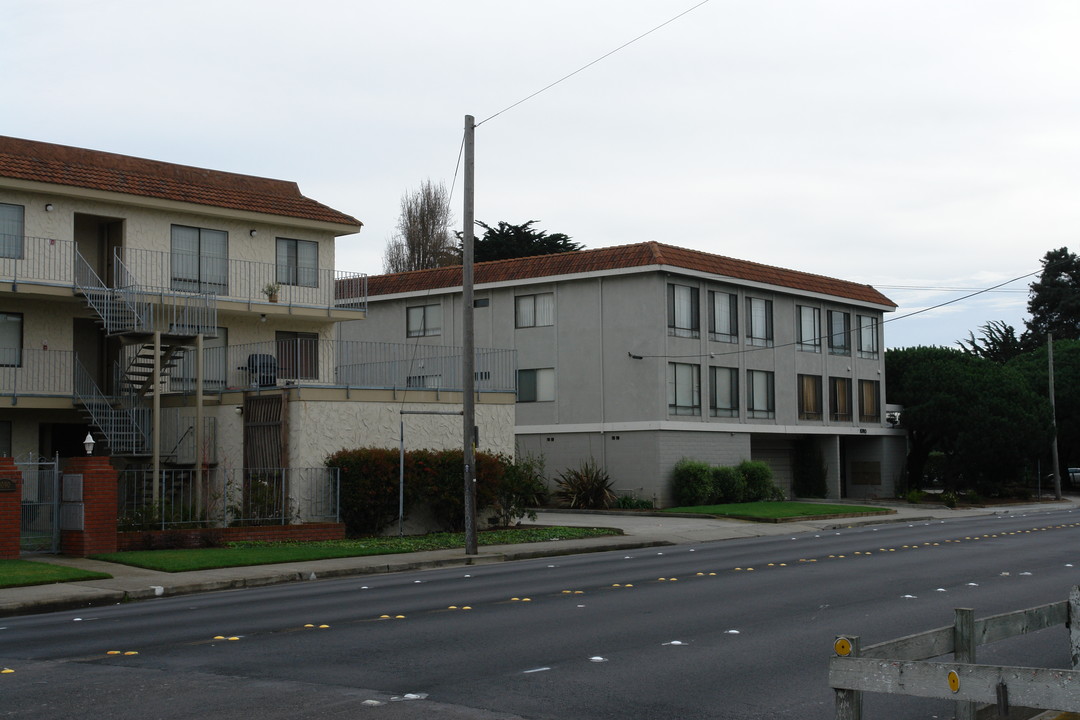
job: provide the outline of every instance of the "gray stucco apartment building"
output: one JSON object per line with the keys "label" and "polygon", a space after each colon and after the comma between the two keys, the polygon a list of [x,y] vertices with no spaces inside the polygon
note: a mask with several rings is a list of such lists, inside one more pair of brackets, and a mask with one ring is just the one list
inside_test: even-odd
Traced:
{"label": "gray stucco apartment building", "polygon": [[[894,303],[870,286],[652,242],[553,255],[478,263],[475,267],[475,323],[477,347],[515,348],[517,352],[518,382],[515,429],[517,452],[543,455],[549,477],[591,458],[608,470],[616,491],[671,503],[670,483],[673,465],[685,457],[717,464],[736,464],[745,459],[763,460],[772,467],[779,484],[790,492],[796,443],[815,442],[826,464],[830,497],[892,497],[906,451],[902,432],[885,421],[883,313],[896,309]],[[461,344],[461,267],[372,276],[368,283],[368,320],[341,325],[342,338],[449,345]],[[409,385],[427,388],[459,384],[417,367],[410,370]],[[482,388],[484,376],[482,357],[477,360],[477,384]]]}

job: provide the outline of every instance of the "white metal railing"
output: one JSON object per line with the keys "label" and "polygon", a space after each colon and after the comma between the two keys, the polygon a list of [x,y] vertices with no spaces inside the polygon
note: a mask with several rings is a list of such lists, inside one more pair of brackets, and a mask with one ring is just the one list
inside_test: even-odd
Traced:
{"label": "white metal railing", "polygon": [[[257,387],[274,387],[286,385],[340,387],[363,389],[428,389],[461,390],[462,352],[459,347],[352,341],[319,340],[314,338],[292,338],[266,342],[204,348],[204,392],[210,393]],[[475,354],[475,386],[477,392],[516,392],[516,350],[478,348]],[[189,393],[194,391],[196,374],[194,350],[188,348],[176,362],[167,386],[168,391]]]}
{"label": "white metal railing", "polygon": [[9,396],[15,398],[22,396],[31,396],[68,397],[72,396],[73,351],[26,349],[0,349],[0,396]]}
{"label": "white metal railing", "polygon": [[224,299],[246,302],[278,302],[293,306],[367,308],[367,274],[328,269],[300,268],[290,265],[203,256],[191,253],[159,251],[117,247],[114,261],[122,263],[143,287],[156,289],[162,292],[180,292],[212,295]]}
{"label": "white metal railing", "polygon": [[273,525],[315,521],[339,521],[339,490],[340,468],[295,468],[242,469],[207,467],[200,474],[190,469],[162,469],[156,477],[150,468],[120,471],[118,501],[118,529],[123,530],[142,530],[184,527],[215,527]]}
{"label": "white metal railing", "polygon": [[69,240],[24,236],[14,236],[6,235],[0,241],[0,281],[15,283],[27,283],[62,286],[71,286],[74,279],[74,243]]}

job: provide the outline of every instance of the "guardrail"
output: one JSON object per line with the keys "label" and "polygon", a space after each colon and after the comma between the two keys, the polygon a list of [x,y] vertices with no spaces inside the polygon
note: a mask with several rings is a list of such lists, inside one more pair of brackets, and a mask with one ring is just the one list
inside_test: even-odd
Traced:
{"label": "guardrail", "polygon": [[72,396],[73,361],[74,355],[73,351],[28,349],[0,349],[0,396],[12,398],[11,404],[16,404],[19,396],[68,397]]}
{"label": "guardrail", "polygon": [[[940,628],[861,648],[859,636],[849,635],[838,636],[834,643],[835,656],[829,662],[829,684],[835,691],[835,720],[862,720],[862,692],[897,694],[956,701],[956,720],[974,720],[978,703],[996,705],[999,716],[1007,716],[1011,706],[1068,712],[1080,712],[1080,586],[1073,586],[1067,600],[976,620],[972,609],[956,608],[954,625]],[[976,646],[1064,624],[1069,631],[1072,669],[976,665]],[[932,662],[928,660],[953,653],[954,662]]]}
{"label": "guardrail", "polygon": [[2,236],[0,244],[0,281],[17,284],[21,282],[46,285],[69,286],[73,285],[75,268],[74,245],[73,241],[27,236],[7,236]]}

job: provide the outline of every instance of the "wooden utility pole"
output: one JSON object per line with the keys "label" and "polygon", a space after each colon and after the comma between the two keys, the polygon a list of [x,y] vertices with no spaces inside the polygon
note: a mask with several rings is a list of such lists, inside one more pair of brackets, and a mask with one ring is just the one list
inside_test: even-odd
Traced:
{"label": "wooden utility pole", "polygon": [[1048,333],[1048,351],[1049,395],[1053,419],[1053,433],[1051,446],[1054,484],[1055,500],[1062,500],[1061,487],[1061,481],[1059,463],[1056,415],[1056,407],[1054,381],[1053,334]]}
{"label": "wooden utility pole", "polygon": [[463,416],[465,551],[467,555],[478,555],[476,516],[475,459],[475,415],[474,392],[475,381],[474,368],[475,359],[474,346],[473,289],[474,195],[474,138],[475,124],[473,115],[465,115],[463,196],[464,194],[462,254],[463,271],[462,322],[462,374]]}

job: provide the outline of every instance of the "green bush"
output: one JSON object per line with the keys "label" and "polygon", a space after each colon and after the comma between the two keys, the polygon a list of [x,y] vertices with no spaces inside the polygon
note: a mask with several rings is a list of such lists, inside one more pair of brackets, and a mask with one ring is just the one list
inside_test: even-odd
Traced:
{"label": "green bush", "polygon": [[556,495],[567,507],[585,509],[603,509],[609,507],[616,499],[612,486],[612,482],[607,472],[596,464],[594,459],[583,462],[578,468],[569,468],[560,474],[556,480]]}
{"label": "green bush", "polygon": [[615,507],[622,509],[641,510],[654,509],[654,505],[652,500],[643,498],[639,498],[631,494],[627,494],[618,497],[615,502]]}
{"label": "green bush", "polygon": [[747,494],[747,487],[745,479],[736,468],[727,466],[713,467],[711,473],[711,479],[713,491],[709,504],[734,503],[744,502]]}
{"label": "green bush", "polygon": [[672,492],[677,506],[693,506],[709,504],[713,502],[714,494],[711,466],[705,462],[682,458],[674,467]]}
{"label": "green bush", "polygon": [[944,505],[949,508],[955,508],[958,502],[958,496],[954,491],[946,490],[941,493],[940,498]]}
{"label": "green bush", "polygon": [[911,489],[906,493],[905,498],[908,503],[915,504],[919,504],[923,499],[925,495],[924,491],[917,489]]}
{"label": "green bush", "polygon": [[[336,452],[327,458],[326,465],[340,468],[340,514],[348,535],[353,537],[377,534],[398,517],[399,475],[399,455],[397,450],[380,448],[361,448]],[[406,487],[406,511],[410,504],[410,492]]]}
{"label": "green bush", "polygon": [[785,495],[781,489],[774,484],[771,468],[765,462],[745,460],[737,466],[737,470],[742,476],[746,484],[745,502],[778,501],[786,499]]}
{"label": "green bush", "polygon": [[546,488],[544,480],[544,462],[541,456],[526,455],[513,460],[501,457],[504,469],[502,481],[495,490],[492,508],[495,513],[494,524],[504,527],[508,527],[526,516],[531,520],[536,520],[536,513],[533,508],[543,505],[546,499]]}

